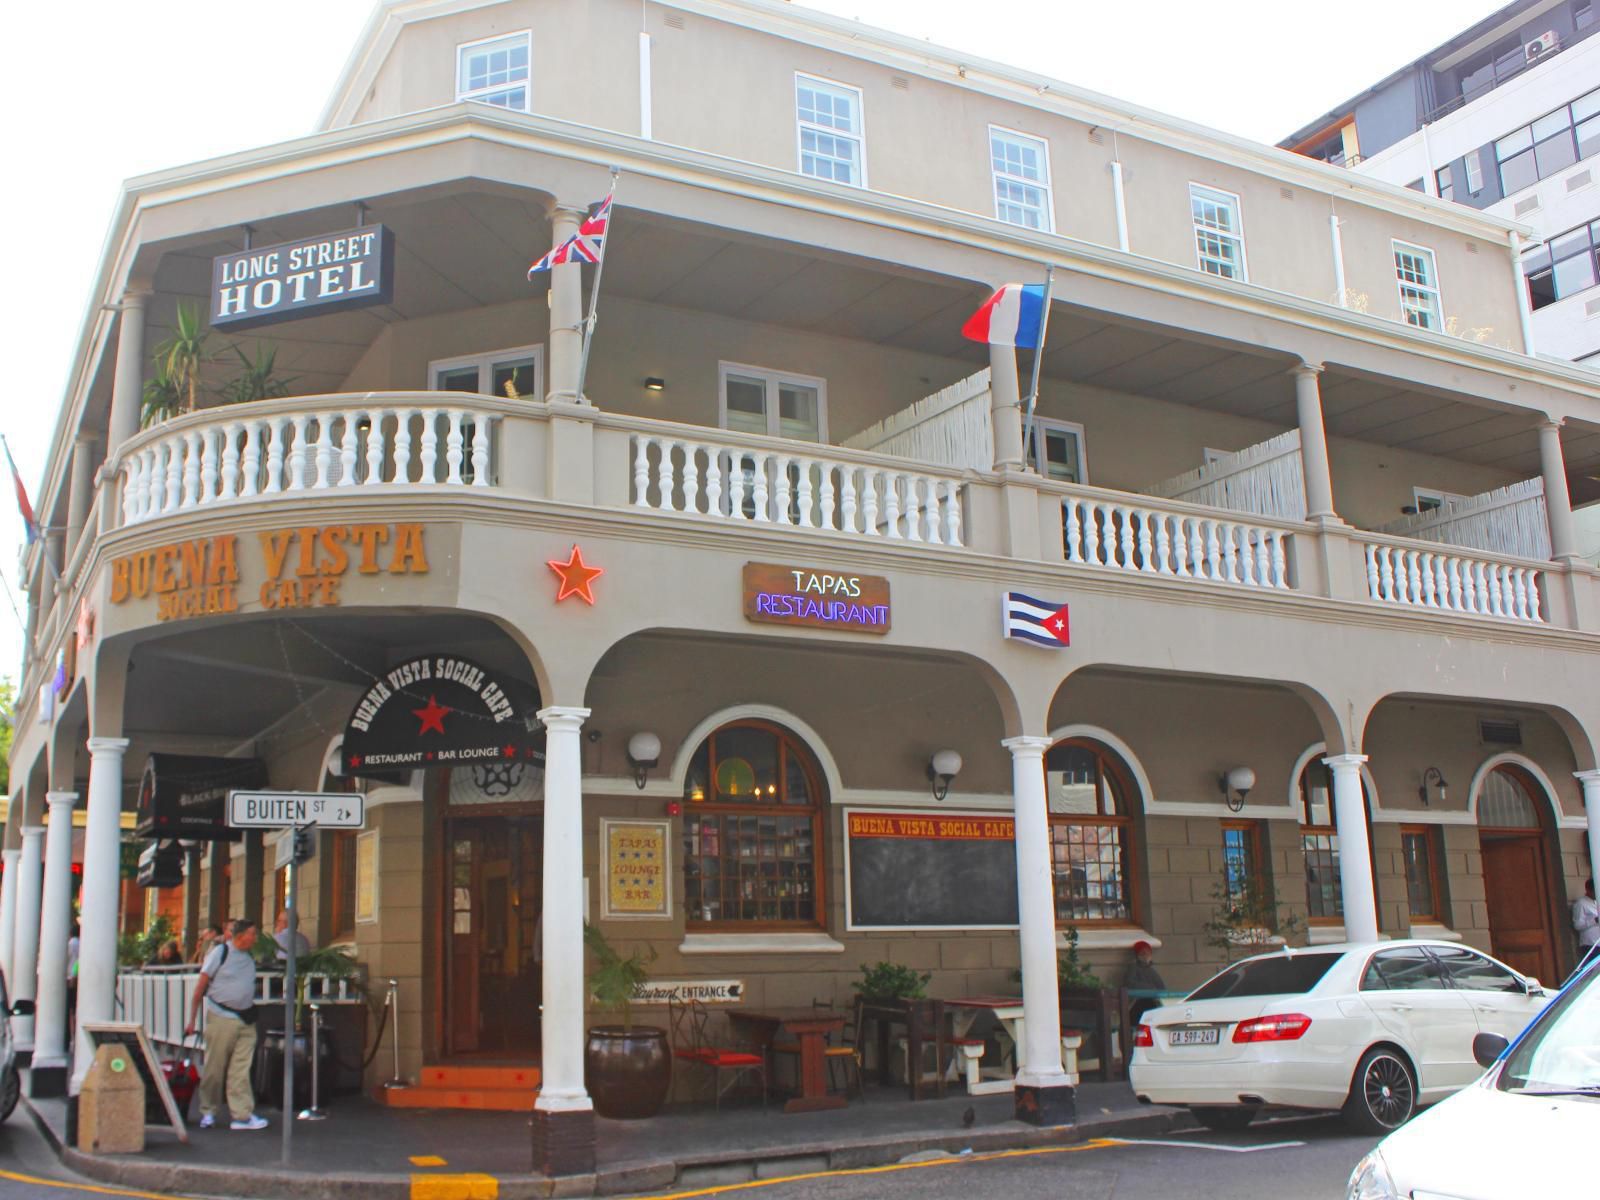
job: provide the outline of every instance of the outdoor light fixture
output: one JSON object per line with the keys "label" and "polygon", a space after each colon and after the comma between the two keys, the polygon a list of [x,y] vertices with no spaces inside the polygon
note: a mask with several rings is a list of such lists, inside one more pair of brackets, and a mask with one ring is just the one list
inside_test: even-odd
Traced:
{"label": "outdoor light fixture", "polygon": [[1235,812],[1242,810],[1248,792],[1254,787],[1256,780],[1255,772],[1249,767],[1240,766],[1234,768],[1219,776],[1218,784],[1229,810]]}
{"label": "outdoor light fixture", "polygon": [[927,766],[927,776],[932,786],[932,795],[936,801],[943,801],[946,797],[951,782],[961,769],[962,759],[959,753],[953,750],[946,749],[935,752],[931,757]]}
{"label": "outdoor light fixture", "polygon": [[644,381],[644,387],[648,390],[659,392],[664,390],[665,386],[665,381],[663,377],[647,377]]}
{"label": "outdoor light fixture", "polygon": [[1438,798],[1442,806],[1446,802],[1448,785],[1440,770],[1434,766],[1429,766],[1423,773],[1421,786],[1419,788],[1419,796],[1423,807],[1430,807],[1428,788],[1430,784],[1437,788]]}
{"label": "outdoor light fixture", "polygon": [[631,736],[628,742],[626,752],[629,763],[633,767],[636,786],[641,790],[645,787],[648,771],[657,765],[661,749],[659,736],[647,731],[641,731]]}

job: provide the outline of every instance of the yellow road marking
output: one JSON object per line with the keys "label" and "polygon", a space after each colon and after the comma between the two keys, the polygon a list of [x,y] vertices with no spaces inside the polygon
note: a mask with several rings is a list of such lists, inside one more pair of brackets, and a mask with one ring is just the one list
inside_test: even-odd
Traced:
{"label": "yellow road marking", "polygon": [[174,1200],[173,1195],[47,1179],[0,1169],[0,1178],[40,1186],[67,1189],[96,1194],[141,1198],[145,1200]]}
{"label": "yellow road marking", "polygon": [[1120,1143],[1107,1139],[1092,1139],[1086,1142],[1065,1146],[1042,1147],[997,1151],[914,1162],[889,1164],[882,1166],[821,1171],[716,1186],[639,1198],[639,1200],[690,1200],[694,1198],[720,1195],[737,1191],[826,1178],[872,1175],[898,1171],[951,1166],[1021,1157],[1074,1153],[1114,1147]]}
{"label": "yellow road marking", "polygon": [[448,1165],[444,1158],[434,1155],[410,1156],[409,1160],[414,1166],[423,1167],[436,1167]]}
{"label": "yellow road marking", "polygon": [[498,1180],[494,1176],[477,1173],[456,1174],[411,1175],[411,1200],[498,1200]]}

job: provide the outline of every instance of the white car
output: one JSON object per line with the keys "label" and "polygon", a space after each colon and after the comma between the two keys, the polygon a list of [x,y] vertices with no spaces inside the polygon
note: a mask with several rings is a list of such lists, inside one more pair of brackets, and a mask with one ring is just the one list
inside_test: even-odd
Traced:
{"label": "white car", "polygon": [[1181,1001],[1145,1013],[1136,1032],[1129,1074],[1141,1102],[1187,1106],[1201,1123],[1212,1129],[1243,1129],[1264,1105],[1341,1111],[1349,1124],[1364,1132],[1385,1133],[1405,1123],[1418,1110],[1473,1082],[1483,1070],[1474,1059],[1473,1041],[1481,1031],[1513,1039],[1549,1001],[1543,987],[1479,951],[1445,941],[1405,940],[1284,950],[1235,962]]}
{"label": "white car", "polygon": [[1489,1070],[1479,1081],[1384,1139],[1358,1164],[1349,1181],[1348,1200],[1497,1200],[1504,1197],[1553,1197],[1591,1194],[1595,1186],[1595,1136],[1600,1130],[1600,960],[1579,973],[1509,1049],[1500,1038],[1481,1037],[1476,1051]]}
{"label": "white car", "polygon": [[9,1017],[29,1015],[34,1012],[33,1001],[25,999],[10,1002],[3,973],[0,973],[0,1123],[10,1116],[20,1098],[20,1080],[15,1060],[15,1048],[10,1029]]}

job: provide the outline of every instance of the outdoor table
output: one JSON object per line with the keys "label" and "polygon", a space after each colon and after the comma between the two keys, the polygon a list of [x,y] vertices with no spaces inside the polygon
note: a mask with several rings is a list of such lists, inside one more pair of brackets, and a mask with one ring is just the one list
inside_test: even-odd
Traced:
{"label": "outdoor table", "polygon": [[928,1083],[921,1069],[923,1049],[930,1044],[935,1047],[936,1072],[931,1084],[934,1096],[942,1098],[945,1093],[945,1064],[943,1060],[947,1044],[944,1034],[945,1011],[943,1000],[921,998],[904,1000],[863,1000],[861,1011],[862,1029],[858,1031],[858,1039],[864,1040],[866,1022],[875,1022],[879,1084],[886,1087],[889,1082],[889,1052],[890,1026],[897,1024],[905,1026],[907,1082],[909,1096],[912,1101],[920,1100]]}
{"label": "outdoor table", "polygon": [[[957,1038],[964,1038],[979,1016],[987,1011],[1000,1022],[1013,1044],[1013,1056],[1019,1054],[1024,1034],[1023,1001],[1020,997],[983,995],[945,1001],[945,1007],[952,1012],[954,1033]],[[980,1081],[968,1083],[968,1094],[981,1095],[1013,1091],[1014,1076],[1006,1073],[1003,1078],[982,1079],[980,1070]]]}
{"label": "outdoor table", "polygon": [[791,1012],[731,1009],[726,1012],[731,1025],[744,1024],[749,1030],[749,1042],[767,1052],[780,1031],[796,1038],[800,1048],[800,1094],[786,1101],[784,1112],[817,1111],[847,1106],[847,1097],[829,1092],[825,1053],[830,1035],[843,1029],[846,1019],[843,1014],[831,1014],[810,1009]]}

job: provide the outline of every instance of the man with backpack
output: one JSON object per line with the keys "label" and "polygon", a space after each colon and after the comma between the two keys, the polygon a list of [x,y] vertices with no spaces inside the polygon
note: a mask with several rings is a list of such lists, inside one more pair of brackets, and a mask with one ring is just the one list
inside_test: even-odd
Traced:
{"label": "man with backpack", "polygon": [[199,982],[192,999],[185,1037],[194,1033],[202,1000],[206,1006],[205,1059],[200,1083],[201,1129],[214,1127],[225,1085],[232,1130],[259,1130],[267,1127],[267,1120],[255,1113],[250,1074],[257,1040],[255,999],[256,970],[251,951],[258,934],[256,923],[242,918],[231,923],[231,938],[216,943],[202,964]]}

